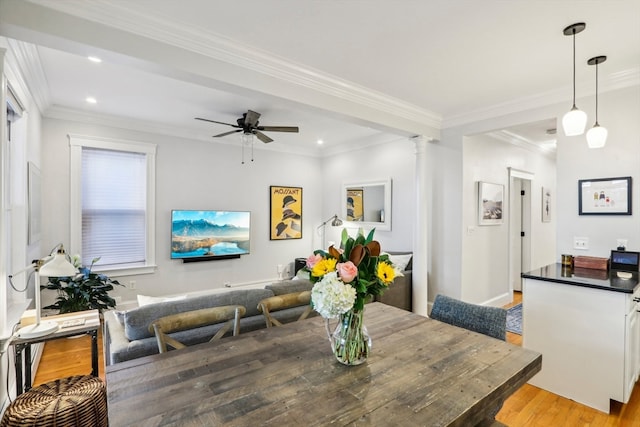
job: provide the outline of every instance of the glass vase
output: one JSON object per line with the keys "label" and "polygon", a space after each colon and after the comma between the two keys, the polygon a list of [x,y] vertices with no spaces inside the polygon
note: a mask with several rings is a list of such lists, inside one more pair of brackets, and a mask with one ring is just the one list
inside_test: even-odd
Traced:
{"label": "glass vase", "polygon": [[347,365],[358,365],[364,363],[367,359],[371,350],[372,342],[363,321],[364,310],[353,310],[353,309],[340,316],[339,322],[332,334],[330,331],[328,318],[327,320],[327,331],[333,352],[337,360],[341,363]]}

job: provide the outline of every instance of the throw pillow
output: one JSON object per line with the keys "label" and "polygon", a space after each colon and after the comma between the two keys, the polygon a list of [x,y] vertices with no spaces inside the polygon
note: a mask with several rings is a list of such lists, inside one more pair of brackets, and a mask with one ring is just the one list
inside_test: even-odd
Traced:
{"label": "throw pillow", "polygon": [[186,295],[181,295],[170,297],[156,297],[141,295],[137,295],[138,306],[141,307],[146,305],[160,303],[170,301],[175,301],[179,300],[186,299]]}

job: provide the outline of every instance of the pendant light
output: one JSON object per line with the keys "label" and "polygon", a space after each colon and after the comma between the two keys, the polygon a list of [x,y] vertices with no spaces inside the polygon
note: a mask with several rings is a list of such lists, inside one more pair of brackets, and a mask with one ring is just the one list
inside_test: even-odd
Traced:
{"label": "pendant light", "polygon": [[576,81],[575,74],[575,35],[581,32],[585,29],[586,25],[585,23],[576,23],[566,27],[563,31],[564,35],[568,36],[572,36],[573,40],[573,104],[571,110],[564,115],[562,121],[564,132],[566,136],[574,136],[583,134],[585,129],[587,118],[586,113],[578,109],[575,104]]}
{"label": "pendant light", "polygon": [[588,59],[588,65],[596,65],[596,96],[595,98],[596,102],[595,107],[596,117],[594,126],[586,134],[587,141],[589,148],[600,148],[605,145],[608,133],[607,129],[601,126],[598,122],[598,64],[605,62],[607,58],[606,56],[599,56]]}

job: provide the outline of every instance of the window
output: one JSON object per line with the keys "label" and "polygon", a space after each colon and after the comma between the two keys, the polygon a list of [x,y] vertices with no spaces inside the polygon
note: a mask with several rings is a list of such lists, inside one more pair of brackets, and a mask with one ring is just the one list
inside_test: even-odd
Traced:
{"label": "window", "polygon": [[108,271],[113,276],[148,273],[153,271],[155,264],[155,157],[156,145],[150,144],[70,135],[71,155],[71,253],[80,253],[84,264],[89,266],[94,258],[100,258],[93,269],[100,271]]}

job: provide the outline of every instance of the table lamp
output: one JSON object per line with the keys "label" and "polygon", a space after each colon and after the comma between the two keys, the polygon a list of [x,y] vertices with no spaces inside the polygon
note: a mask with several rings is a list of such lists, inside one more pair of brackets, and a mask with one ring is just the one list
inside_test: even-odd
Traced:
{"label": "table lamp", "polygon": [[34,261],[26,268],[23,271],[33,268],[35,269],[35,324],[25,326],[19,329],[17,335],[21,338],[35,338],[47,335],[54,332],[58,329],[58,324],[54,321],[41,321],[40,282],[40,276],[63,277],[67,277],[77,275],[77,270],[66,258],[64,247],[61,243],[55,255],[50,255],[44,258]]}

